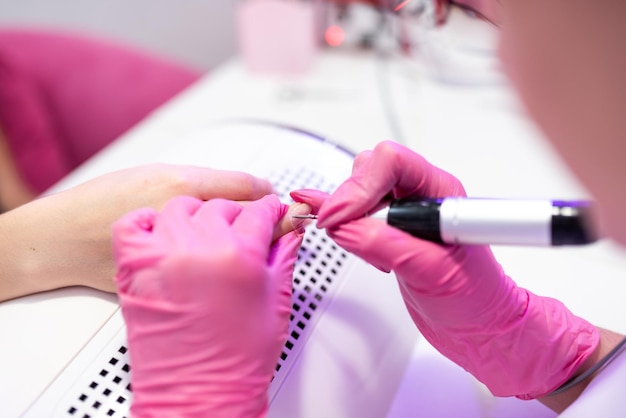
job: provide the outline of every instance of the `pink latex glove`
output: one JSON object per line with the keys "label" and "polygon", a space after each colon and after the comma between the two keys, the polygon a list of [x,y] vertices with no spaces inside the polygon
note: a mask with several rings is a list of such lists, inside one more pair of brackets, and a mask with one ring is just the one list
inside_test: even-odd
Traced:
{"label": "pink latex glove", "polygon": [[169,201],[160,214],[151,208],[131,212],[113,225],[114,253],[118,268],[116,279],[121,307],[127,326],[133,396],[132,413],[134,417],[162,416],[189,417],[264,417],[268,405],[267,392],[283,345],[286,339],[290,312],[293,267],[302,236],[294,230],[272,243],[273,228],[287,212],[287,206],[280,203],[276,196],[267,196],[244,207],[235,202],[219,199],[204,202],[190,197],[178,197]]}
{"label": "pink latex glove", "polygon": [[455,177],[433,166],[409,149],[390,142],[382,142],[373,151],[360,154],[355,161],[352,176],[330,197],[321,192],[306,190],[291,192],[294,200],[310,204],[318,214],[318,227],[327,228],[327,232],[339,245],[383,270],[395,272],[404,301],[414,322],[427,340],[443,354],[478,378],[497,396],[516,396],[523,399],[532,399],[549,393],[567,381],[597,346],[599,337],[596,327],[573,315],[560,301],[535,295],[517,286],[504,272],[487,246],[446,246],[418,239],[377,219],[363,217],[364,213],[372,212],[383,198],[412,196],[439,197],[465,195],[463,187]]}

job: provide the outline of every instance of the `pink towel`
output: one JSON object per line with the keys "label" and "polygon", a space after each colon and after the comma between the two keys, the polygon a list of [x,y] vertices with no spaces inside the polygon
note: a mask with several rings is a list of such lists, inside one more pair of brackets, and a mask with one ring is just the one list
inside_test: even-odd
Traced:
{"label": "pink towel", "polygon": [[0,126],[7,140],[18,169],[28,184],[37,192],[43,191],[135,124],[160,105],[196,80],[201,74],[182,66],[113,44],[72,34],[47,31],[0,29]]}

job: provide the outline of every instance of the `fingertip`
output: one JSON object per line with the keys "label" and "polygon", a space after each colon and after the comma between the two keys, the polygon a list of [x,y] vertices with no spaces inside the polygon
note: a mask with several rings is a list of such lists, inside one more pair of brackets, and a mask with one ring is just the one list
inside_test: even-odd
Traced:
{"label": "fingertip", "polygon": [[357,171],[365,164],[370,160],[372,155],[372,151],[371,150],[367,150],[361,152],[355,157],[352,168],[352,172],[353,174]]}
{"label": "fingertip", "polygon": [[164,216],[171,216],[177,214],[183,214],[193,216],[197,211],[203,204],[203,201],[197,198],[190,196],[175,196],[167,201],[164,206],[161,212]]}
{"label": "fingertip", "polygon": [[302,202],[307,199],[308,194],[316,191],[312,189],[298,189],[291,191],[289,194],[292,199],[297,202]]}
{"label": "fingertip", "polygon": [[327,193],[319,190],[311,189],[299,189],[290,192],[291,197],[295,202],[308,204],[312,209],[313,211],[317,211],[330,195]]}
{"label": "fingertip", "polygon": [[192,183],[193,187],[189,192],[190,195],[196,196],[205,201],[215,198],[221,198],[239,201],[246,201],[257,200],[264,196],[274,192],[273,185],[266,179],[260,178],[248,173],[239,171],[220,170],[212,169],[205,167],[197,167],[193,166],[188,168],[194,180]]}
{"label": "fingertip", "polygon": [[274,186],[268,180],[260,178],[248,173],[240,172],[226,172],[228,175],[227,181],[231,183],[228,191],[223,191],[224,197],[233,200],[258,200],[268,195],[275,194]]}
{"label": "fingertip", "polygon": [[285,216],[288,210],[288,205],[282,203],[276,195],[266,195],[260,199],[247,203],[237,218],[233,221],[233,228],[240,235],[247,237],[247,242],[251,248],[255,248],[260,252],[266,252],[274,238],[274,234],[278,224]]}
{"label": "fingertip", "polygon": [[386,272],[390,272],[393,268],[396,258],[401,252],[397,249],[403,246],[409,236],[401,231],[389,226],[382,220],[370,218],[362,218],[331,228],[327,230],[329,237],[335,241],[339,246],[361,258],[373,265],[380,270]]}
{"label": "fingertip", "polygon": [[289,209],[289,205],[286,204],[280,201],[280,198],[275,194],[268,194],[263,196],[258,200],[262,201],[269,205],[277,212],[277,216],[281,217],[286,215]]}
{"label": "fingertip", "polygon": [[[251,220],[255,218],[260,220],[263,219],[275,226],[278,224],[281,219],[285,217],[289,209],[289,205],[281,202],[278,196],[274,194],[269,194],[243,205],[243,209],[240,215]],[[257,215],[252,215],[253,212]]]}
{"label": "fingertip", "polygon": [[297,231],[292,231],[285,234],[277,239],[272,246],[272,250],[270,253],[270,258],[268,261],[269,264],[283,263],[288,265],[288,267],[292,267],[297,257],[297,253],[303,241],[303,235],[298,233]]}
{"label": "fingertip", "polygon": [[289,221],[291,228],[290,230],[299,231],[305,227],[311,221],[304,218],[297,218],[293,216],[298,215],[308,215],[312,213],[312,208],[309,204],[303,203],[295,203],[289,207],[285,219]]}
{"label": "fingertip", "polygon": [[194,222],[202,227],[210,228],[214,228],[219,224],[224,222],[229,226],[236,219],[243,209],[242,205],[238,202],[219,198],[215,198],[202,203],[201,207],[193,215]]}
{"label": "fingertip", "polygon": [[147,207],[135,210],[124,215],[113,223],[111,227],[114,243],[118,242],[122,242],[135,234],[148,233],[152,232],[158,212],[152,208]]}
{"label": "fingertip", "polygon": [[277,195],[276,191],[273,185],[270,181],[263,179],[253,177],[253,188],[252,193],[253,197],[260,198],[267,195]]}
{"label": "fingertip", "polygon": [[148,245],[158,214],[156,210],[152,208],[142,208],[128,213],[113,223],[111,228],[112,238],[112,251],[117,273],[113,279],[118,287],[127,278],[129,273],[139,258],[138,254]]}
{"label": "fingertip", "polygon": [[359,217],[349,213],[346,209],[349,209],[343,201],[342,197],[338,195],[334,195],[332,199],[322,208],[318,212],[317,227],[322,229],[331,228],[353,220]]}

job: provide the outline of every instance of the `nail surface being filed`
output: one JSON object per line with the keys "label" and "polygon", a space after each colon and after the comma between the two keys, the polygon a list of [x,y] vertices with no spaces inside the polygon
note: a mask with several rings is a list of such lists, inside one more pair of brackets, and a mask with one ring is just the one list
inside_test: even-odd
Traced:
{"label": "nail surface being filed", "polygon": [[298,219],[317,219],[318,217],[317,215],[311,214],[295,214],[290,216],[293,218]]}

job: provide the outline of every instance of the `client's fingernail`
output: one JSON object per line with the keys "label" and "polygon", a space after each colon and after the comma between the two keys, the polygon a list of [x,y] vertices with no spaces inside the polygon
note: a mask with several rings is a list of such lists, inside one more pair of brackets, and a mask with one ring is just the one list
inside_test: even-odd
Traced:
{"label": "client's fingernail", "polygon": [[300,218],[294,218],[293,215],[306,215],[311,213],[312,208],[308,204],[302,203],[294,203],[289,209],[287,214],[290,218],[294,231],[295,229],[299,234],[300,232],[304,233],[304,226],[311,222],[306,219]]}

